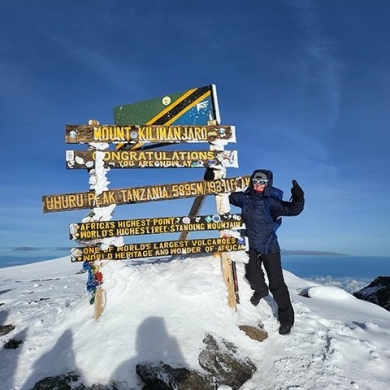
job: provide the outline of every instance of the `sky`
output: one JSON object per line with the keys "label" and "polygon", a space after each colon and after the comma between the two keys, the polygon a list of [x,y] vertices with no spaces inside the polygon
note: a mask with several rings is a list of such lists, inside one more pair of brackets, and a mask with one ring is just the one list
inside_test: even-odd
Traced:
{"label": "sky", "polygon": [[[255,169],[264,168],[274,171],[274,185],[284,190],[286,201],[290,196],[291,180],[296,179],[306,193],[305,211],[298,217],[284,219],[283,227],[277,232],[283,250],[331,252],[365,256],[388,256],[390,228],[387,196],[389,192],[390,140],[388,133],[390,94],[390,53],[388,49],[390,5],[387,1],[367,0],[277,1],[211,1],[207,3],[175,1],[105,1],[1,0],[0,5],[0,124],[2,128],[0,188],[0,256],[65,256],[74,244],[69,240],[68,225],[83,220],[86,210],[43,214],[42,195],[89,191],[88,176],[85,170],[65,170],[65,151],[73,147],[64,143],[65,124],[87,124],[89,119],[97,119],[102,124],[113,124],[113,107],[212,84],[216,86],[222,124],[236,126],[237,142],[226,147],[238,151],[239,167],[228,169],[227,177],[250,174]],[[110,189],[147,185],[202,180],[203,170],[183,169],[117,170],[109,172]],[[186,215],[193,201],[186,199],[116,207],[114,219],[123,219],[159,216]],[[214,197],[208,197],[202,213],[215,213]]]}
{"label": "sky", "polygon": [[[255,364],[256,372],[239,390],[268,390],[273,389],[320,390],[388,390],[390,381],[390,313],[377,305],[359,300],[345,290],[335,286],[315,283],[299,278],[288,271],[284,272],[296,315],[296,321],[290,335],[279,336],[275,302],[269,295],[256,308],[248,302],[252,292],[244,277],[245,254],[241,252],[236,257],[240,302],[235,311],[227,305],[226,288],[221,275],[220,259],[212,256],[139,265],[138,261],[113,261],[99,264],[103,277],[102,287],[105,298],[105,307],[98,320],[94,319],[94,307],[85,286],[88,274],[79,272],[83,263],[70,263],[69,256],[28,265],[0,269],[0,325],[12,325],[16,327],[9,333],[0,337],[3,344],[12,339],[22,342],[16,350],[0,348],[0,379],[4,390],[30,390],[37,381],[46,377],[77,371],[85,385],[116,383],[119,390],[142,389],[141,383],[135,372],[135,364],[147,361],[157,362],[161,360],[174,368],[184,367],[199,370],[198,353],[204,349],[203,339],[207,333],[236,345],[240,359],[248,358]],[[269,337],[261,343],[250,338],[238,328],[242,324],[264,329]],[[220,385],[219,390],[232,389]]]}

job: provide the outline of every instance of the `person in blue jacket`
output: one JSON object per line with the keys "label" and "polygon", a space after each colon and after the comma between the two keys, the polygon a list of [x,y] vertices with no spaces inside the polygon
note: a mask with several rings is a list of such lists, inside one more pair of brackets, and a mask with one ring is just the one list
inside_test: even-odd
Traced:
{"label": "person in blue jacket", "polygon": [[[294,312],[291,302],[289,292],[284,280],[281,262],[281,254],[277,236],[275,232],[276,228],[281,222],[281,216],[295,216],[300,214],[304,207],[304,192],[295,180],[292,180],[291,201],[282,201],[282,191],[273,187],[273,172],[263,169],[257,169],[251,176],[251,183],[245,192],[234,192],[229,195],[229,200],[231,204],[242,209],[242,217],[245,224],[249,245],[249,261],[245,266],[245,276],[254,292],[250,300],[253,305],[257,306],[262,298],[268,295],[269,290],[278,306],[279,333],[283,335],[289,334],[294,323]],[[269,285],[269,289],[266,283],[262,267],[263,266],[267,274]]]}

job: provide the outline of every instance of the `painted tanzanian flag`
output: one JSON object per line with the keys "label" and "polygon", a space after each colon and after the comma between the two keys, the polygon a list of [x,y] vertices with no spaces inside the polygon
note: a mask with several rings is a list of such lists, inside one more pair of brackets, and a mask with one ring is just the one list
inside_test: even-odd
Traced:
{"label": "painted tanzanian flag", "polygon": [[[114,123],[120,125],[132,124],[137,125],[207,125],[208,121],[215,120],[220,124],[220,117],[216,89],[215,85],[208,86],[191,89],[183,92],[166,95],[148,100],[120,106],[114,108]],[[132,145],[128,144],[118,144],[116,148],[119,149],[130,148],[134,149],[156,147],[164,144],[155,144],[142,147],[141,144]]]}

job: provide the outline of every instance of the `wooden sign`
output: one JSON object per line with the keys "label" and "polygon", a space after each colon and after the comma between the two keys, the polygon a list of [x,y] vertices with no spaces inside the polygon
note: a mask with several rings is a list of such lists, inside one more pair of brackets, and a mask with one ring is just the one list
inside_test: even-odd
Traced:
{"label": "wooden sign", "polygon": [[78,262],[104,260],[121,260],[152,257],[157,256],[186,255],[192,254],[221,252],[232,251],[246,251],[247,247],[245,239],[233,237],[222,237],[216,238],[199,239],[179,241],[172,241],[145,243],[127,244],[119,247],[115,246],[110,246],[104,251],[99,246],[72,248],[71,252],[71,262]]}
{"label": "wooden sign", "polygon": [[96,207],[104,207],[113,204],[120,205],[181,198],[194,197],[200,195],[211,195],[242,191],[248,187],[250,180],[250,176],[243,176],[217,180],[188,182],[148,186],[144,187],[124,188],[104,191],[98,195],[93,191],[74,193],[51,195],[46,195],[42,197],[43,213],[86,209]]}
{"label": "wooden sign", "polygon": [[[102,153],[104,166],[106,168],[202,168],[219,165],[226,167],[238,167],[237,151],[232,151],[228,150],[220,151],[146,151],[120,150],[118,151],[103,151],[97,153]],[[68,150],[66,153],[66,169],[92,169],[95,165],[96,155],[96,151],[78,151]]]}
{"label": "wooden sign", "polygon": [[128,125],[66,125],[65,134],[65,142],[68,144],[80,144],[93,142],[124,143],[143,144],[153,142],[175,143],[190,142],[212,142],[216,140],[222,140],[226,142],[236,142],[235,131],[235,126],[199,126],[177,125],[173,126],[153,125],[133,125]]}
{"label": "wooden sign", "polygon": [[198,87],[174,93],[168,92],[161,96],[129,104],[124,104],[114,107],[114,120],[115,124],[125,124],[130,123],[137,124],[160,125],[181,124],[206,125],[208,121],[213,120],[221,122],[219,112],[216,85],[208,85],[206,86]]}
{"label": "wooden sign", "polygon": [[226,214],[224,215],[214,215],[170,217],[163,217],[139,219],[110,221],[102,221],[82,223],[76,223],[69,225],[70,240],[75,240],[102,239],[108,237],[127,236],[136,235],[187,232],[213,230],[237,229],[242,227],[243,222],[240,214]]}
{"label": "wooden sign", "polygon": [[[209,120],[216,120],[218,124],[221,122],[220,118],[216,87],[215,85],[210,85],[199,87],[175,93],[167,93],[162,96],[134,103],[121,105],[114,108],[114,123],[117,125],[125,125],[129,123],[136,125],[190,125],[197,126],[202,125],[207,125]],[[116,149],[147,149],[166,145],[166,143],[151,144],[147,145],[140,143],[120,143],[116,145]]]}

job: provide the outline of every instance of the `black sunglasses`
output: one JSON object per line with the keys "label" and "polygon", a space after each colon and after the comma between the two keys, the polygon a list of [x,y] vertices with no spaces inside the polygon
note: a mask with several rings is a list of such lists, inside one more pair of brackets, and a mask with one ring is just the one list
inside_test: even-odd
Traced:
{"label": "black sunglasses", "polygon": [[268,182],[268,180],[260,179],[252,179],[252,184],[255,185],[255,184],[266,185]]}

